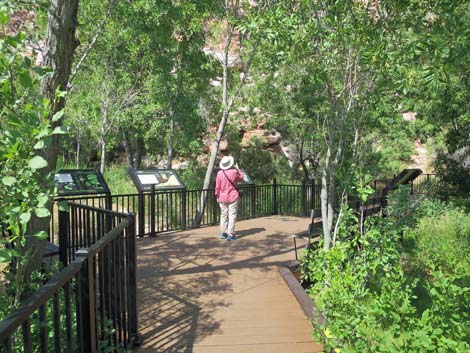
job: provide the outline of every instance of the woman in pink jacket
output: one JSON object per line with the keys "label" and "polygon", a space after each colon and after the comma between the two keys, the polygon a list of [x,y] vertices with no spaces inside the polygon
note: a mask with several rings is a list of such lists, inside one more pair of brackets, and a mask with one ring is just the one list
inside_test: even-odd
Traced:
{"label": "woman in pink jacket", "polygon": [[221,231],[220,239],[236,240],[234,231],[240,194],[237,186],[237,182],[243,180],[243,173],[238,168],[236,164],[234,169],[234,158],[231,156],[224,156],[220,162],[219,166],[221,170],[217,173],[216,180],[215,193],[221,209],[221,215],[220,219]]}

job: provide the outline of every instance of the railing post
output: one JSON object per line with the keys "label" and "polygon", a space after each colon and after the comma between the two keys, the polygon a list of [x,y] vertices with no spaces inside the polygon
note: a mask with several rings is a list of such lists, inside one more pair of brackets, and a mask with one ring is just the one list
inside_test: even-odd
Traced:
{"label": "railing post", "polygon": [[130,214],[129,219],[128,233],[127,240],[128,259],[129,299],[129,332],[135,343],[138,343],[140,340],[138,334],[138,322],[137,299],[137,290],[136,267],[137,265],[136,260],[137,256],[136,253],[135,214]]}
{"label": "railing post", "polygon": [[216,225],[217,221],[218,208],[218,204],[216,198],[214,194],[211,195],[212,205],[212,225]]}
{"label": "railing post", "polygon": [[[106,232],[109,232],[112,228],[113,227],[112,220],[112,216],[111,218],[108,214],[105,216],[106,222]],[[112,210],[112,202],[111,195],[109,194],[107,194],[105,200],[105,209],[110,210]]]}
{"label": "railing post", "polygon": [[381,199],[380,200],[382,215],[383,218],[386,217],[385,209],[387,206],[386,194],[385,196],[382,191]]}
{"label": "railing post", "polygon": [[13,352],[12,347],[12,341],[11,337],[8,337],[7,339],[2,342],[0,348],[3,348],[0,351],[2,352],[9,353]]}
{"label": "railing post", "polygon": [[58,206],[59,210],[58,215],[59,246],[59,259],[63,266],[67,266],[68,262],[68,249],[69,245],[68,242],[69,238],[68,215],[68,203],[65,201],[59,201]]}
{"label": "railing post", "polygon": [[315,178],[311,179],[310,199],[309,208],[310,210],[315,209]]}
{"label": "railing post", "polygon": [[254,218],[256,217],[256,195],[257,197],[256,190],[256,185],[252,184],[251,186],[250,184],[251,193],[250,191],[251,201],[251,217]]}
{"label": "railing post", "polygon": [[277,183],[276,178],[273,178],[273,210],[272,214],[275,215],[279,214],[278,213],[277,196]]}
{"label": "railing post", "polygon": [[307,213],[307,196],[306,179],[304,178],[302,179],[301,192],[301,198],[302,216],[305,217],[306,217]]}
{"label": "railing post", "polygon": [[108,210],[112,210],[112,201],[111,194],[106,194],[105,203],[105,208]]}
{"label": "railing post", "polygon": [[80,316],[80,321],[78,324],[80,331],[81,345],[80,349],[84,352],[96,353],[96,341],[97,337],[96,330],[96,321],[94,273],[93,258],[88,256],[88,249],[80,249],[75,253],[77,259],[82,258],[82,268],[80,271],[80,310],[79,308]]}
{"label": "railing post", "polygon": [[145,197],[143,192],[139,192],[138,201],[138,209],[139,225],[138,229],[139,235],[139,237],[143,237],[145,233],[145,201],[144,197]]}
{"label": "railing post", "polygon": [[151,186],[150,193],[150,236],[152,237],[156,236],[155,229],[155,208],[156,210],[155,203],[155,185],[152,184]]}
{"label": "railing post", "polygon": [[183,188],[182,192],[181,209],[181,226],[182,230],[186,230],[187,225],[186,222],[187,215],[186,213],[187,197],[186,188]]}

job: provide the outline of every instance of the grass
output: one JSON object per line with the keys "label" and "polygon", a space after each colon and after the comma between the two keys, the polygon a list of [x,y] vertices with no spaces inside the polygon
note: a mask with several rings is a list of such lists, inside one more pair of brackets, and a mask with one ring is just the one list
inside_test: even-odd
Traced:
{"label": "grass", "polygon": [[108,185],[113,195],[124,194],[134,194],[138,192],[137,188],[129,175],[125,166],[116,165],[112,165],[105,169],[104,178]]}

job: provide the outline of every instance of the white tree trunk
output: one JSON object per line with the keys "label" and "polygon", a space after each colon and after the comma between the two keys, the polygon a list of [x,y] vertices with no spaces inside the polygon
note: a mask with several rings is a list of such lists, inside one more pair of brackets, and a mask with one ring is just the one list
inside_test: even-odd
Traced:
{"label": "white tree trunk", "polygon": [[193,222],[193,226],[197,226],[200,225],[207,201],[209,187],[219,148],[220,142],[224,133],[228,119],[229,113],[235,97],[233,97],[228,103],[228,57],[230,45],[232,40],[234,27],[228,21],[229,5],[228,0],[226,0],[227,31],[224,46],[224,53],[222,62],[223,74],[223,78],[222,87],[223,91],[222,96],[222,102],[223,110],[221,119],[212,148],[208,166],[206,172],[203,185],[203,191],[201,195],[199,206],[196,216]]}
{"label": "white tree trunk", "polygon": [[105,140],[104,138],[100,141],[101,149],[100,168],[101,175],[102,174],[104,174],[105,167],[106,161],[106,149],[107,145]]}
{"label": "white tree trunk", "polygon": [[[342,150],[344,130],[344,123],[345,115],[333,110],[328,122],[327,143],[327,150],[322,169],[321,201],[322,215],[322,223],[324,235],[324,249],[328,251],[331,247],[331,234],[333,227],[335,196],[336,170],[342,156],[343,151]],[[335,143],[337,143],[335,156],[333,157]],[[339,130],[339,135],[337,138],[336,135],[335,130]]]}
{"label": "white tree trunk", "polygon": [[328,174],[329,174],[331,155],[332,154],[330,141],[328,144],[326,156],[322,166],[321,183],[321,191],[320,195],[321,203],[322,219],[322,223],[324,239],[324,249],[329,251],[331,240],[331,229],[329,226],[329,208],[330,200],[328,180],[329,180]]}
{"label": "white tree trunk", "polygon": [[174,121],[173,110],[171,110],[170,113],[171,120],[170,121],[170,125],[169,138],[167,148],[168,155],[167,156],[167,168],[170,169],[172,168],[173,153],[174,133],[174,127],[175,123]]}
{"label": "white tree trunk", "polygon": [[81,135],[80,131],[77,135],[76,146],[76,155],[75,160],[76,164],[76,168],[79,169],[80,165],[80,161],[81,145]]}

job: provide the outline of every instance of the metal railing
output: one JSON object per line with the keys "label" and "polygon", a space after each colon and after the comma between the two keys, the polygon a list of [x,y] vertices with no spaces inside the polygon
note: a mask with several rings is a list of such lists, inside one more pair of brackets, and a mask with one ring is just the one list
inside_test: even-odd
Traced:
{"label": "metal railing", "polygon": [[[111,209],[115,212],[130,213],[136,213],[137,236],[154,236],[163,232],[182,230],[193,227],[193,221],[198,213],[201,196],[203,192],[207,193],[207,203],[199,226],[206,226],[218,224],[220,217],[219,205],[216,200],[213,189],[203,190],[182,190],[156,191],[153,188],[150,192],[122,195],[90,196],[70,198],[74,203],[92,207],[101,207]],[[321,206],[320,197],[320,186],[310,182],[304,182],[300,184],[278,184],[275,179],[272,184],[260,185],[247,185],[239,188],[244,193],[239,203],[238,218],[241,220],[278,214],[303,217],[309,215],[311,209],[319,210]],[[435,180],[435,175],[424,174],[417,178],[412,184],[413,193],[422,193],[428,184]],[[375,180],[370,185],[377,191],[374,196],[378,196],[391,180]],[[58,230],[52,230],[51,242],[57,243],[56,234]],[[53,219],[53,227],[58,228],[60,222]],[[57,213],[53,216],[58,219]],[[95,226],[92,222],[91,227]]]}
{"label": "metal railing", "polygon": [[[201,196],[203,192],[207,193],[207,202],[200,226],[216,225],[220,219],[220,210],[213,189],[203,190],[182,190],[158,191],[152,190],[148,192],[134,194],[74,197],[66,199],[75,205],[71,213],[75,215],[71,222],[82,224],[80,229],[76,229],[77,234],[70,231],[67,247],[75,248],[88,244],[95,239],[94,230],[101,227],[106,227],[106,219],[92,218],[86,209],[96,207],[109,209],[108,217],[112,216],[112,212],[131,213],[136,214],[137,236],[153,236],[163,232],[182,230],[193,227],[193,221],[198,213]],[[276,214],[306,216],[312,207],[320,207],[318,188],[306,183],[297,185],[279,184],[274,183],[269,185],[251,185],[239,187],[243,194],[239,204],[238,219],[248,219]],[[51,242],[58,244],[59,240],[57,236],[62,224],[61,219],[60,205],[65,199],[57,199],[52,221]],[[85,239],[81,233],[89,234],[92,239]],[[79,205],[83,208],[79,211],[75,208]],[[84,232],[84,228],[91,229]]]}
{"label": "metal railing", "polygon": [[[136,293],[136,258],[135,235],[135,216],[131,214],[123,215],[95,208],[71,204],[68,215],[61,214],[63,221],[70,222],[60,230],[74,229],[79,236],[74,244],[67,247],[67,266],[53,277],[24,303],[0,323],[0,345],[2,353],[21,352],[64,352],[95,353],[98,346],[107,347],[107,351],[113,352],[119,349],[130,347],[138,337]],[[75,223],[84,215],[89,218],[82,224]],[[93,218],[100,226],[93,227]],[[75,251],[81,245],[87,246]],[[63,234],[61,238],[70,239]],[[105,233],[108,225],[111,229]]]}
{"label": "metal railing", "polygon": [[130,214],[113,211],[71,202],[67,202],[67,209],[59,209],[58,216],[59,220],[58,224],[59,234],[59,258],[62,264],[66,265],[75,259],[76,251],[83,248],[87,248],[94,244],[112,229],[130,217]]}
{"label": "metal railing", "polygon": [[431,188],[436,187],[438,183],[438,179],[436,175],[434,174],[420,174],[411,184],[411,192],[414,194],[422,194],[429,190]]}

